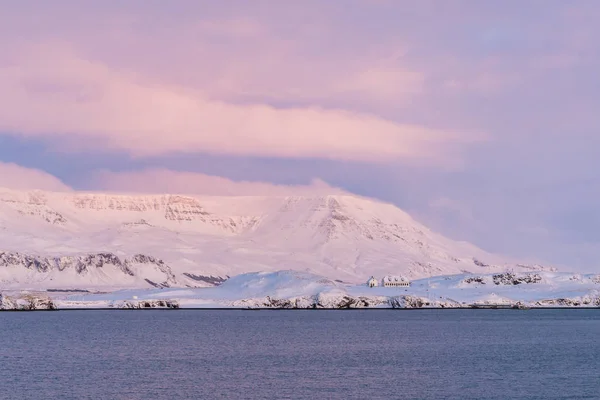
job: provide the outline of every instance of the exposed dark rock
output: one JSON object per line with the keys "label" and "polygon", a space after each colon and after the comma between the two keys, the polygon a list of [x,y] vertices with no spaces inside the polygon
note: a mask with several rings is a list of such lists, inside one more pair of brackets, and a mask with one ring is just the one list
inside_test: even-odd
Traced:
{"label": "exposed dark rock", "polygon": [[198,200],[190,197],[180,196],[169,196],[168,202],[165,208],[165,219],[177,221],[192,221],[198,219],[202,219],[202,217],[209,215],[200,204]]}
{"label": "exposed dark rock", "polygon": [[[339,309],[362,308],[369,307],[369,299],[366,297],[354,297],[346,295],[341,298],[338,302],[333,305],[333,308]],[[323,304],[319,302],[316,303],[316,308],[331,308],[331,305],[327,304]]]}
{"label": "exposed dark rock", "polygon": [[485,282],[483,278],[479,276],[474,276],[470,277],[464,278],[462,282],[468,284],[485,284]]}
{"label": "exposed dark rock", "polygon": [[400,296],[393,296],[388,299],[388,304],[393,308],[421,308],[427,305],[424,300],[419,297],[408,295],[404,295]]}
{"label": "exposed dark rock", "polygon": [[519,301],[512,305],[512,308],[517,309],[526,309],[531,308],[528,305],[523,302]]}
{"label": "exposed dark rock", "polygon": [[146,278],[145,281],[149,284],[154,287],[159,288],[160,286],[154,282]]}
{"label": "exposed dark rock", "polygon": [[196,281],[203,282],[216,286],[218,286],[227,280],[228,276],[226,278],[210,276],[198,275],[197,275],[185,272],[187,273],[183,273],[183,275],[191,279]]}
{"label": "exposed dark rock", "polygon": [[486,264],[479,260],[475,258],[473,258],[473,262],[476,266],[483,267],[488,267],[491,265],[487,264]]}
{"label": "exposed dark rock", "polygon": [[76,258],[73,260],[75,265],[74,266],[77,272],[81,273],[88,270],[90,268],[101,268],[106,264],[120,267],[123,272],[131,276],[134,276],[133,272],[127,267],[128,262],[122,262],[119,257],[111,253],[98,253],[96,254],[91,254],[81,257]]}
{"label": "exposed dark rock", "polygon": [[340,309],[361,308],[369,307],[369,299],[365,297],[359,297],[345,296],[340,299],[340,301],[336,304],[336,308]]}
{"label": "exposed dark rock", "polygon": [[158,265],[164,265],[164,264],[163,260],[150,256],[141,254],[136,254],[128,261],[131,263],[150,263]]}
{"label": "exposed dark rock", "polygon": [[57,308],[53,301],[49,298],[45,297],[40,297],[33,295],[27,294],[15,297],[15,296],[10,297],[0,294],[0,310],[23,311],[46,310],[56,310]]}
{"label": "exposed dark rock", "polygon": [[545,307],[551,306],[566,307],[600,307],[600,296],[585,296],[580,299],[559,298],[555,299],[548,299],[534,302],[534,306]]}
{"label": "exposed dark rock", "polygon": [[536,305],[541,306],[569,306],[569,307],[582,305],[579,301],[570,299],[563,298],[559,298],[557,299],[553,299],[543,300],[535,302]]}
{"label": "exposed dark rock", "polygon": [[267,296],[267,301],[264,305],[267,307],[271,308],[288,309],[293,308],[297,308],[297,304],[296,302],[292,303],[292,301],[288,299],[272,299],[271,297]]}
{"label": "exposed dark rock", "polygon": [[136,276],[130,267],[135,264],[141,264],[154,265],[167,276],[166,282],[159,284],[165,287],[169,287],[176,283],[176,279],[169,266],[164,263],[164,261],[148,255],[137,254],[130,258],[122,259],[110,252],[102,252],[78,256],[48,257],[35,256],[14,252],[0,252],[0,267],[5,267],[21,265],[27,269],[45,273],[54,269],[61,271],[68,269],[73,269],[79,274],[83,275],[93,269],[102,268],[107,265],[111,265],[117,267],[125,274],[131,276]]}
{"label": "exposed dark rock", "polygon": [[363,296],[356,297],[347,295],[343,296],[336,300],[332,301],[327,297],[321,297],[319,294],[314,296],[305,296],[296,298],[284,299],[278,299],[268,296],[262,300],[254,299],[248,299],[237,302],[236,306],[254,309],[266,308],[279,309],[351,309],[373,307],[381,304],[385,304],[386,297],[376,297],[372,298]]}
{"label": "exposed dark rock", "polygon": [[167,282],[160,283],[156,283],[146,278],[147,279],[144,279],[147,283],[156,288],[166,288],[170,287],[169,283]]}
{"label": "exposed dark rock", "polygon": [[494,284],[499,285],[511,285],[528,284],[532,284],[537,283],[542,281],[542,277],[538,274],[519,274],[519,275],[509,272],[493,275],[493,280]]}
{"label": "exposed dark rock", "polygon": [[126,309],[176,309],[180,308],[179,303],[173,300],[128,300],[116,303],[111,306],[115,308]]}

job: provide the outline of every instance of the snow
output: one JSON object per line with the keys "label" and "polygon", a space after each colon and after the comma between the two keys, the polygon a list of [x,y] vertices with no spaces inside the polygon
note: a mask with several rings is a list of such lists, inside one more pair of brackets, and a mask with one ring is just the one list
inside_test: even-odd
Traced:
{"label": "snow", "polygon": [[[220,196],[130,195],[99,193],[58,193],[38,191],[18,191],[0,188],[0,255],[4,252],[11,260],[46,259],[51,267],[43,271],[35,268],[35,263],[7,262],[0,266],[0,290],[15,289],[43,290],[51,288],[100,290],[107,291],[126,288],[147,288],[158,285],[170,287],[209,286],[212,278],[224,278],[257,271],[295,270],[349,283],[364,283],[369,276],[402,275],[412,280],[432,276],[464,273],[483,274],[507,270],[522,271],[548,269],[535,265],[523,265],[503,257],[490,254],[467,243],[454,241],[433,232],[393,205],[356,196],[338,195],[308,197],[290,196]],[[120,259],[120,263],[88,264],[79,271],[75,267],[59,268],[61,259],[95,257],[106,252]],[[130,262],[137,254],[158,261]],[[210,277],[205,281],[193,279],[189,276]]]}
{"label": "snow", "polygon": [[520,274],[515,275],[523,278],[531,274],[542,276],[542,280],[535,283],[494,284],[494,275],[479,276],[487,283],[464,284],[474,275],[464,274],[414,280],[409,287],[368,287],[364,284],[358,285],[339,283],[318,275],[295,271],[277,271],[245,274],[233,277],[220,286],[210,288],[123,290],[107,293],[89,293],[79,294],[57,293],[50,294],[58,308],[102,308],[119,307],[124,301],[135,302],[166,300],[175,302],[182,308],[352,308],[357,307],[394,308],[435,307],[451,308],[488,305],[492,306],[525,304],[531,307],[565,306],[576,307],[600,307],[600,285],[593,275],[580,275],[575,279],[573,274],[544,272]]}
{"label": "snow", "polygon": [[[467,243],[450,240],[430,230],[393,205],[355,196],[339,195],[310,197],[206,196],[159,195],[135,196],[100,193],[59,193],[0,189],[0,309],[139,308],[382,308],[453,307],[526,305],[532,307],[600,307],[600,276],[565,273],[537,265],[528,265],[487,253]],[[368,287],[365,283],[372,275],[380,282],[384,276],[402,276],[410,280],[410,287]]]}

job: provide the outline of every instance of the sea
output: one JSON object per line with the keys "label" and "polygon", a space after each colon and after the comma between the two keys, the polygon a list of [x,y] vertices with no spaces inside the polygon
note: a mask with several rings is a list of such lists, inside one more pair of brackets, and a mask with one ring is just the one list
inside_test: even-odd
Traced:
{"label": "sea", "polygon": [[166,399],[574,399],[600,399],[600,310],[571,309],[567,310],[159,310],[113,310],[22,312],[0,312],[0,399]]}

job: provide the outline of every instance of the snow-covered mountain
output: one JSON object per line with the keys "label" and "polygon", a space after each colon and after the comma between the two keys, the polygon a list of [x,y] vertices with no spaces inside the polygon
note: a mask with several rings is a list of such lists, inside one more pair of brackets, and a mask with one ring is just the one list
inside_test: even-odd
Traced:
{"label": "snow-covered mountain", "polygon": [[203,286],[215,284],[230,276],[253,271],[301,270],[345,282],[360,282],[372,275],[402,274],[412,278],[463,273],[491,273],[510,269],[516,271],[544,269],[540,266],[518,264],[490,254],[467,243],[454,241],[433,232],[393,205],[350,195],[303,197],[142,195],[125,195],[75,192],[61,193],[0,189],[0,288],[152,287]]}

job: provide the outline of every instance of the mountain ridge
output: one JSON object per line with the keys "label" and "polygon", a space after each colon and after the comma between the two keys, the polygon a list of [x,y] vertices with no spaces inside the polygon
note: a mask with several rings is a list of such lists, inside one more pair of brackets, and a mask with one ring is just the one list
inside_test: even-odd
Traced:
{"label": "mountain ridge", "polygon": [[[174,194],[138,195],[115,193],[20,191],[0,188],[0,251],[15,252],[42,257],[78,257],[106,252],[125,259],[140,254],[162,260],[172,268],[174,278],[173,285],[193,285],[188,276],[209,276],[219,278],[255,271],[289,269],[311,272],[343,281],[359,282],[372,275],[401,274],[414,278],[445,274],[547,269],[541,266],[520,264],[486,252],[469,243],[454,241],[432,231],[392,204],[349,194],[306,196],[203,196]],[[36,284],[37,276],[29,274],[25,284]],[[107,286],[114,277],[116,285],[121,276],[106,277]],[[84,279],[72,283],[82,285],[93,284]]]}

